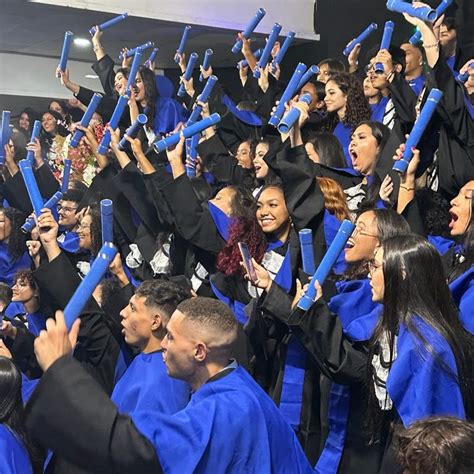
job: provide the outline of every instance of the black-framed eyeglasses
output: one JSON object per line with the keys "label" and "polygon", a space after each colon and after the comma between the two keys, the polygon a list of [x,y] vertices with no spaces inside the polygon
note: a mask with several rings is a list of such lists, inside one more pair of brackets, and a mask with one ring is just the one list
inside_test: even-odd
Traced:
{"label": "black-framed eyeglasses", "polygon": [[63,206],[59,204],[57,206],[57,211],[60,212],[62,210],[69,213],[75,212],[77,209],[77,207],[71,207]]}

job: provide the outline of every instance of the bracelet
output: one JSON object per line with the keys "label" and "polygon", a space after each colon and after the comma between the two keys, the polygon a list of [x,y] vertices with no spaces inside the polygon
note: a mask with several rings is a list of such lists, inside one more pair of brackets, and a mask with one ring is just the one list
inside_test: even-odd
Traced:
{"label": "bracelet", "polygon": [[400,184],[400,188],[402,188],[408,191],[414,191],[415,189],[415,187],[412,188],[404,186]]}
{"label": "bracelet", "polygon": [[423,48],[426,49],[435,48],[439,48],[439,43],[433,43],[435,44],[427,45],[423,45]]}

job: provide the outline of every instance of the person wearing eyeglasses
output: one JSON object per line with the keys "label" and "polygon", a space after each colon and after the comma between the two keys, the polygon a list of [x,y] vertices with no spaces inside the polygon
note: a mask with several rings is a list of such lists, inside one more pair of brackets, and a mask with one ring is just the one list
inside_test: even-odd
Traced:
{"label": "person wearing eyeglasses", "polygon": [[61,248],[67,252],[76,253],[79,249],[79,238],[77,233],[78,229],[78,208],[83,196],[83,192],[73,189],[69,189],[63,196],[59,202],[57,208],[59,218],[58,223],[59,223],[61,232],[58,236],[58,242]]}

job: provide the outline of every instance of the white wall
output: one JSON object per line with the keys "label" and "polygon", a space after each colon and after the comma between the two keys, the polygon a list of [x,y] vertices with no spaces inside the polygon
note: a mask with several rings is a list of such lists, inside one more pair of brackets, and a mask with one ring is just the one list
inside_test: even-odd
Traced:
{"label": "white wall", "polygon": [[319,36],[314,33],[313,25],[315,0],[180,0],[68,0],[30,0],[31,2],[52,5],[93,10],[115,14],[126,12],[131,16],[224,28],[238,31],[243,29],[258,7],[264,7],[267,13],[256,31],[260,33],[270,32],[273,23],[278,22],[283,25],[283,34],[289,31],[291,24],[291,30],[295,31],[298,38],[313,40],[319,40]]}

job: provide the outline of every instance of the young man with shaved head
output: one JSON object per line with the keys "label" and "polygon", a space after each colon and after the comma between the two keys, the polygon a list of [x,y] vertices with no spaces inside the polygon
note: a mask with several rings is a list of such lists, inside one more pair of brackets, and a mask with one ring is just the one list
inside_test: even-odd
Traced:
{"label": "young man with shaved head", "polygon": [[103,474],[112,473],[156,473],[165,472],[188,473],[246,473],[308,473],[313,472],[294,433],[272,401],[253,380],[248,373],[233,360],[232,347],[237,337],[237,323],[233,314],[227,306],[216,300],[198,297],[180,303],[168,323],[166,337],[162,340],[163,354],[169,375],[187,382],[194,391],[189,404],[181,411],[173,415],[166,415],[151,411],[134,412],[131,417],[120,414],[114,405],[84,370],[70,355],[78,330],[78,324],[67,334],[62,313],[57,312],[56,321],[49,320],[47,328],[34,343],[37,358],[45,373],[27,407],[27,422],[31,435],[45,446],[82,468]]}

